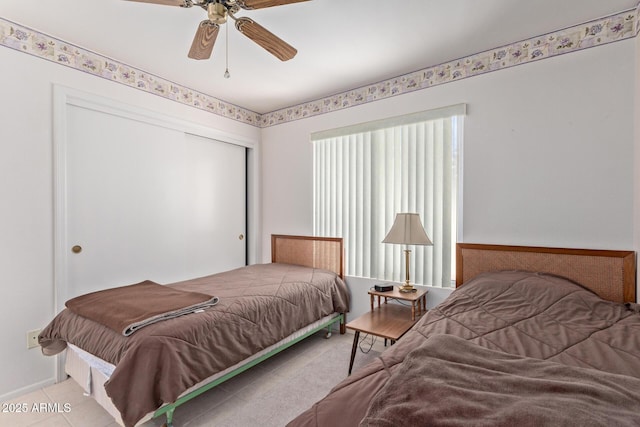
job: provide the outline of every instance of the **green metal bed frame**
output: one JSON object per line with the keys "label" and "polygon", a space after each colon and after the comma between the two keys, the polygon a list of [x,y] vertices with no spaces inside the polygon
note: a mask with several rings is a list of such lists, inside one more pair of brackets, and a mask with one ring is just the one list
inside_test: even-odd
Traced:
{"label": "green metal bed frame", "polygon": [[169,427],[173,427],[173,418],[175,410],[183,404],[238,375],[279,353],[327,327],[327,332],[324,338],[330,338],[332,334],[333,324],[340,322],[340,332],[344,334],[345,314],[341,313],[335,317],[327,321],[306,333],[259,357],[237,368],[209,383],[178,398],[175,402],[167,404],[155,411],[152,418],[158,418],[165,414],[166,418],[165,426]]}

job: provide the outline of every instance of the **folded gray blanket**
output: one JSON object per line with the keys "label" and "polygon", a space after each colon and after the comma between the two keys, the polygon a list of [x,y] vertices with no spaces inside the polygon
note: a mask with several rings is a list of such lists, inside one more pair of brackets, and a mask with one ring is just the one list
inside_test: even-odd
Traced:
{"label": "folded gray blanket", "polygon": [[165,286],[149,281],[145,281],[137,284],[108,289],[87,294],[66,301],[66,307],[74,313],[102,324],[126,336],[130,335],[141,328],[157,322],[170,319],[199,311],[212,306],[218,303],[218,297],[195,292],[189,292]]}
{"label": "folded gray blanket", "polygon": [[427,339],[424,344],[409,353],[398,369],[393,372],[388,381],[371,402],[367,413],[360,426],[390,427],[399,425],[414,426],[532,426],[638,426],[640,410],[640,379],[586,368],[573,367],[539,359],[522,357],[488,349],[452,335],[436,335]]}

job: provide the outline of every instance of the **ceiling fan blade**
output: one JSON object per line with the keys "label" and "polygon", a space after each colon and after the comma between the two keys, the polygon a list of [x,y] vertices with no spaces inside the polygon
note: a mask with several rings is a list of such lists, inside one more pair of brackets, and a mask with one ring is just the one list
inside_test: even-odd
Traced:
{"label": "ceiling fan blade", "polygon": [[241,8],[246,9],[256,9],[265,8],[296,3],[310,0],[237,0],[236,2]]}
{"label": "ceiling fan blade", "polygon": [[204,19],[199,25],[187,57],[198,60],[206,59],[210,58],[214,46],[219,30],[219,25]]}
{"label": "ceiling fan blade", "polygon": [[282,61],[286,61],[292,59],[297,54],[297,50],[287,43],[273,34],[250,18],[243,17],[236,20],[236,28],[243,34],[268,51]]}
{"label": "ceiling fan blade", "polygon": [[164,5],[172,6],[189,7],[191,6],[191,2],[187,0],[130,0],[128,1],[133,1],[146,3],[150,3]]}

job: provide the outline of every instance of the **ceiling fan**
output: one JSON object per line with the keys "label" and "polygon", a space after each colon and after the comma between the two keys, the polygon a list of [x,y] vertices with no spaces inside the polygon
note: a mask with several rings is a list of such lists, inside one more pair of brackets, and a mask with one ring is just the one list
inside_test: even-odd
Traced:
{"label": "ceiling fan", "polygon": [[236,29],[282,61],[290,60],[297,54],[297,50],[251,19],[246,17],[236,17],[235,15],[240,9],[249,10],[265,8],[301,2],[310,0],[128,0],[133,1],[189,8],[198,5],[207,11],[208,18],[200,23],[198,27],[188,55],[189,58],[200,60],[210,58],[221,24],[226,23],[228,16],[234,20]]}

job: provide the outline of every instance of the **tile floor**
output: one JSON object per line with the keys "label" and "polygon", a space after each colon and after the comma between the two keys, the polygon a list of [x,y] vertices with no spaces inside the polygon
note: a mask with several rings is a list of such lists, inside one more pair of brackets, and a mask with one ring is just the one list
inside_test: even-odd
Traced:
{"label": "tile floor", "polygon": [[[347,376],[348,365],[353,337],[352,333],[341,335],[336,333],[328,340],[324,339],[324,331],[312,336],[255,367],[183,405],[176,410],[174,417],[174,427],[202,427],[206,426],[227,427],[281,427],[327,394],[332,387]],[[72,379],[65,381],[14,399],[6,404],[17,404],[28,409],[26,413],[0,413],[0,427],[114,427],[119,426],[110,415],[92,399],[84,396],[81,389]],[[376,357],[384,348],[382,340],[377,338],[369,354],[358,351],[355,358],[354,371]],[[143,423],[144,427],[160,426],[165,422],[163,417]],[[45,403],[55,404],[40,412],[32,411],[34,403],[39,405]],[[363,342],[361,346],[365,351],[371,345]]]}

